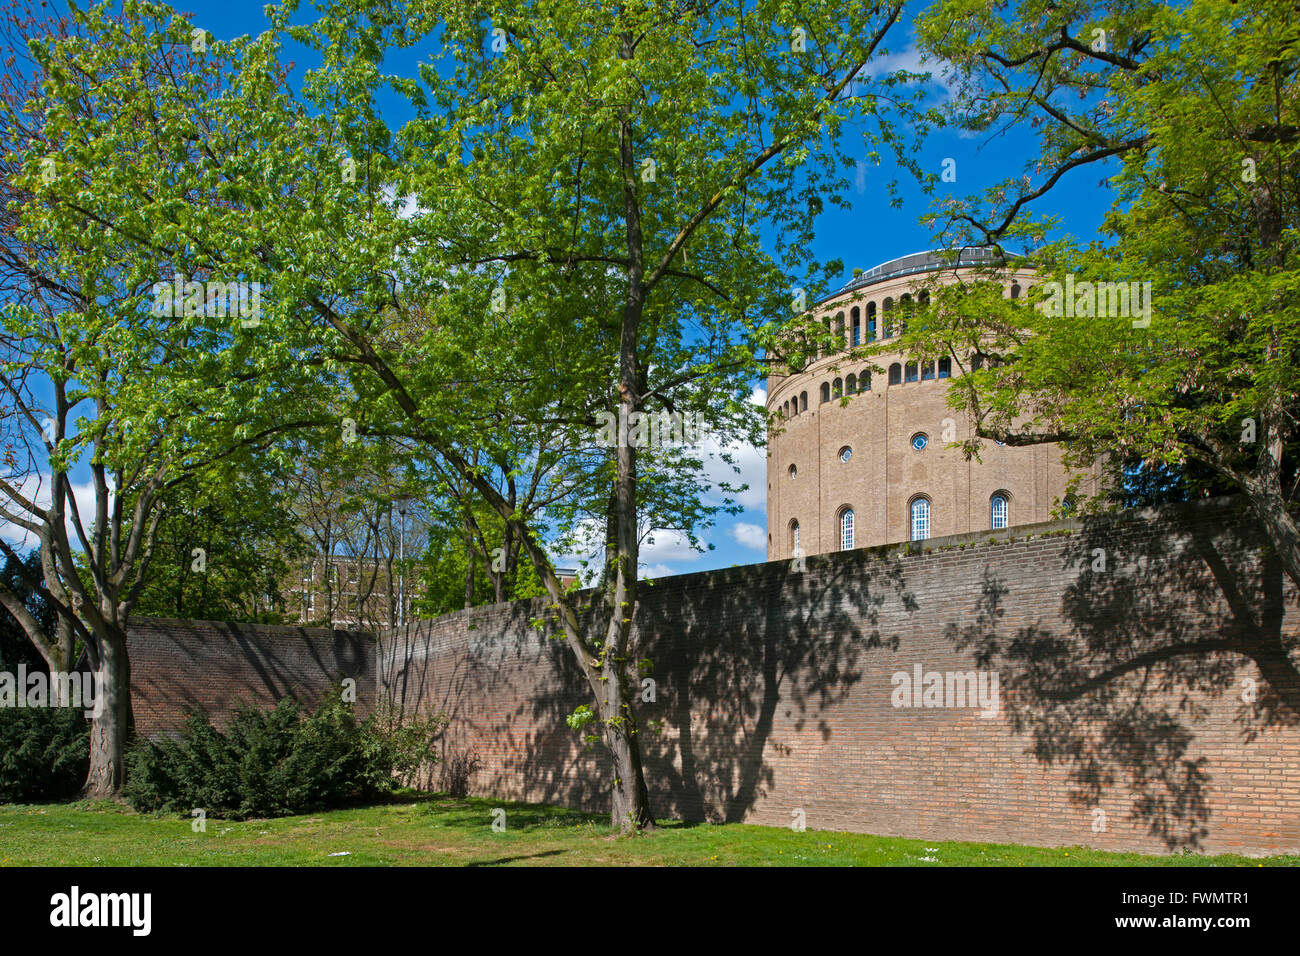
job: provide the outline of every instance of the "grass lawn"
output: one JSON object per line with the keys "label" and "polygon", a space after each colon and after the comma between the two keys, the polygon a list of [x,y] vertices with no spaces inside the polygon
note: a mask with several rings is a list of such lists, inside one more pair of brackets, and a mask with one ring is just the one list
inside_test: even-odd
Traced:
{"label": "grass lawn", "polygon": [[[1300,856],[1257,858],[1182,854],[1159,856],[1102,852],[1079,847],[1050,849],[1010,845],[924,841],[868,835],[735,824],[715,825],[668,822],[653,834],[613,837],[605,817],[552,807],[473,798],[455,800],[442,796],[405,792],[382,804],[279,819],[237,822],[208,819],[206,832],[194,833],[189,819],[138,814],[113,803],[86,804],[0,805],[0,865],[139,865],[143,866],[298,865],[325,866],[388,865],[433,866],[490,865],[813,866],[1234,866],[1298,866]],[[505,809],[505,831],[492,831],[493,808]]]}

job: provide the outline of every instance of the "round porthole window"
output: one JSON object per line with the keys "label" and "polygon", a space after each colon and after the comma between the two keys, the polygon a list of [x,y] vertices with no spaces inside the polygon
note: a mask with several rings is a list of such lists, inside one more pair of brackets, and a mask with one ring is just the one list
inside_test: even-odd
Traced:
{"label": "round porthole window", "polygon": [[923,433],[918,433],[912,437],[911,442],[912,447],[918,451],[924,451],[928,444],[928,436]]}
{"label": "round porthole window", "polygon": [[852,456],[852,450],[850,447],[846,446],[839,451],[839,458],[842,463],[845,463],[849,462]]}

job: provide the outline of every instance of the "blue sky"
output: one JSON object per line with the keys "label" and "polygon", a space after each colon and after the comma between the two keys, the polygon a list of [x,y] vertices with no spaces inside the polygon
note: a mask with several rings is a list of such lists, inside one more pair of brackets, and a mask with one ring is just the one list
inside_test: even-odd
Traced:
{"label": "blue sky", "polygon": [[[932,247],[931,235],[919,218],[945,196],[978,193],[992,183],[1020,174],[1027,160],[1037,156],[1036,139],[1021,129],[995,138],[964,136],[954,131],[940,130],[932,133],[914,158],[925,171],[939,173],[945,158],[956,160],[956,183],[941,183],[932,197],[923,195],[906,170],[897,169],[885,152],[879,166],[867,165],[847,195],[851,210],[830,207],[820,218],[813,252],[820,260],[839,259],[845,264],[841,282],[848,281],[854,268],[866,269],[883,261]],[[651,576],[711,569],[765,560],[765,451],[745,448],[738,453],[743,477],[751,489],[739,499],[746,509],[740,516],[724,516],[701,536],[715,547],[704,554],[694,553],[678,535],[660,534],[643,551],[644,573]],[[1085,239],[1094,236],[1112,199],[1095,169],[1072,173],[1034,211],[1058,216],[1066,233]],[[221,39],[262,32],[268,27],[260,0],[193,0],[178,9],[193,15],[193,22]],[[922,70],[908,29],[900,30],[879,68]],[[385,65],[395,72],[414,74],[415,52],[400,51]],[[898,209],[890,208],[885,183],[896,178],[904,205]],[[296,62],[295,78],[315,59],[308,50],[288,53]],[[394,99],[389,122],[400,123],[408,112]],[[931,90],[940,99],[945,91],[935,83]],[[310,19],[310,9],[296,18],[300,23]]]}

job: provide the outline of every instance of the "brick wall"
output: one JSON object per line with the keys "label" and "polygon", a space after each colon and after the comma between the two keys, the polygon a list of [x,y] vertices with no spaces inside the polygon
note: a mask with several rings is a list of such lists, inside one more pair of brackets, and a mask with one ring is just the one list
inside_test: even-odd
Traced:
{"label": "brick wall", "polygon": [[[1188,846],[1211,852],[1300,852],[1300,689],[1296,594],[1274,559],[1262,555],[1252,520],[1229,498],[1096,522],[1061,522],[928,540],[918,552],[895,546],[809,557],[802,572],[787,561],[668,578],[644,589],[634,622],[638,656],[650,657],[657,699],[636,705],[642,722],[663,721],[661,735],[646,727],[643,744],[654,813],[661,816],[785,825],[802,809],[809,827],[918,837],[1155,851]],[[451,719],[445,749],[475,749],[485,762],[472,787],[478,793],[601,810],[607,808],[605,760],[564,723],[565,714],[591,699],[565,645],[532,627],[547,605],[542,600],[471,609],[371,639],[339,632],[138,620],[130,631],[136,716],[145,732],[173,727],[191,703],[220,712],[238,695],[270,703],[286,692],[311,698],[339,676],[354,674],[363,702],[385,693],[408,711],[445,711]],[[896,677],[919,666],[923,672],[998,675],[997,716],[969,707],[895,707]]]}
{"label": "brick wall", "polygon": [[[642,722],[663,720],[664,732],[643,737],[653,810],[661,816],[785,825],[802,809],[809,827],[918,837],[1158,851],[1181,846],[1220,852],[1300,852],[1300,683],[1296,670],[1296,596],[1274,560],[1260,558],[1251,520],[1233,499],[1094,522],[1059,522],[927,541],[919,553],[891,546],[813,557],[801,573],[786,561],[669,578],[645,589],[634,622],[639,654],[652,658],[657,701],[637,705]],[[475,749],[485,762],[473,789],[486,794],[604,810],[608,767],[563,720],[589,697],[564,645],[533,629],[544,600],[465,610],[381,639],[379,685],[405,708],[443,710],[452,718],[447,747]],[[926,672],[998,674],[998,715],[986,718],[970,707],[893,707],[896,674],[912,674],[918,664]]]}
{"label": "brick wall", "polygon": [[348,677],[356,680],[358,712],[367,713],[375,700],[375,640],[371,635],[326,629],[268,626],[136,617],[128,629],[128,647],[132,670],[132,699],[137,731],[150,736],[178,728],[189,710],[196,709],[210,714],[219,726],[237,701],[270,706],[289,695],[310,707],[336,682]]}

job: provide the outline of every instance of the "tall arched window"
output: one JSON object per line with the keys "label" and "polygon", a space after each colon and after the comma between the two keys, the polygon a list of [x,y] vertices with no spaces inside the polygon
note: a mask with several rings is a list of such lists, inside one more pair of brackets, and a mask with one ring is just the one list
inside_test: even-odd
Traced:
{"label": "tall arched window", "polygon": [[881,336],[883,340],[891,337],[891,320],[890,313],[893,303],[892,298],[886,297],[883,301],[881,307]]}
{"label": "tall arched window", "polygon": [[993,495],[991,499],[991,527],[995,530],[1008,527],[1009,512],[1008,499],[1002,492]]}
{"label": "tall arched window", "polygon": [[943,358],[938,361],[938,377],[941,379],[951,377],[951,358]]}
{"label": "tall arched window", "polygon": [[821,402],[826,404],[830,399],[830,384],[825,382],[821,383]]}
{"label": "tall arched window", "polygon": [[854,511],[850,508],[844,508],[840,515],[840,542],[841,550],[848,550],[854,548]]}
{"label": "tall arched window", "polygon": [[868,302],[866,310],[867,342],[875,341],[877,334],[876,306],[874,302]]}
{"label": "tall arched window", "polygon": [[796,518],[790,522],[790,532],[791,550],[793,554],[798,554],[800,550],[800,525]]}
{"label": "tall arched window", "polygon": [[861,392],[869,391],[871,388],[871,373],[865,369],[858,379],[858,390]]}
{"label": "tall arched window", "polygon": [[857,389],[857,379],[856,374],[850,372],[845,381],[846,394],[852,395],[856,393]]}
{"label": "tall arched window", "polygon": [[894,363],[889,367],[888,380],[888,385],[894,385],[901,384],[902,380],[902,366],[898,363]]}
{"label": "tall arched window", "polygon": [[843,397],[843,382],[841,378],[836,378],[833,383],[832,396],[837,399]]}
{"label": "tall arched window", "polygon": [[899,315],[895,323],[896,333],[901,334],[905,332],[909,318],[913,315],[913,304],[911,294],[905,293],[899,298]]}
{"label": "tall arched window", "polygon": [[837,352],[843,350],[845,346],[845,336],[846,332],[845,327],[845,317],[843,312],[836,314],[834,331],[836,344],[835,349]]}
{"label": "tall arched window", "polygon": [[918,381],[918,367],[916,362],[907,362],[905,368],[904,381],[910,383]]}
{"label": "tall arched window", "polygon": [[807,412],[808,403],[807,392],[803,391],[800,395],[799,402],[799,412]]}
{"label": "tall arched window", "polygon": [[935,365],[931,362],[927,362],[923,364],[921,371],[921,377],[923,381],[931,380],[935,379]]}
{"label": "tall arched window", "polygon": [[859,307],[854,307],[851,311],[851,344],[855,347],[861,344],[861,317]]}
{"label": "tall arched window", "polygon": [[910,509],[910,537],[912,541],[924,540],[930,538],[930,503],[928,499],[923,497],[918,497],[911,502]]}
{"label": "tall arched window", "polygon": [[1022,290],[1018,283],[1013,283],[1010,288],[1010,298],[1014,300],[1018,299]]}

